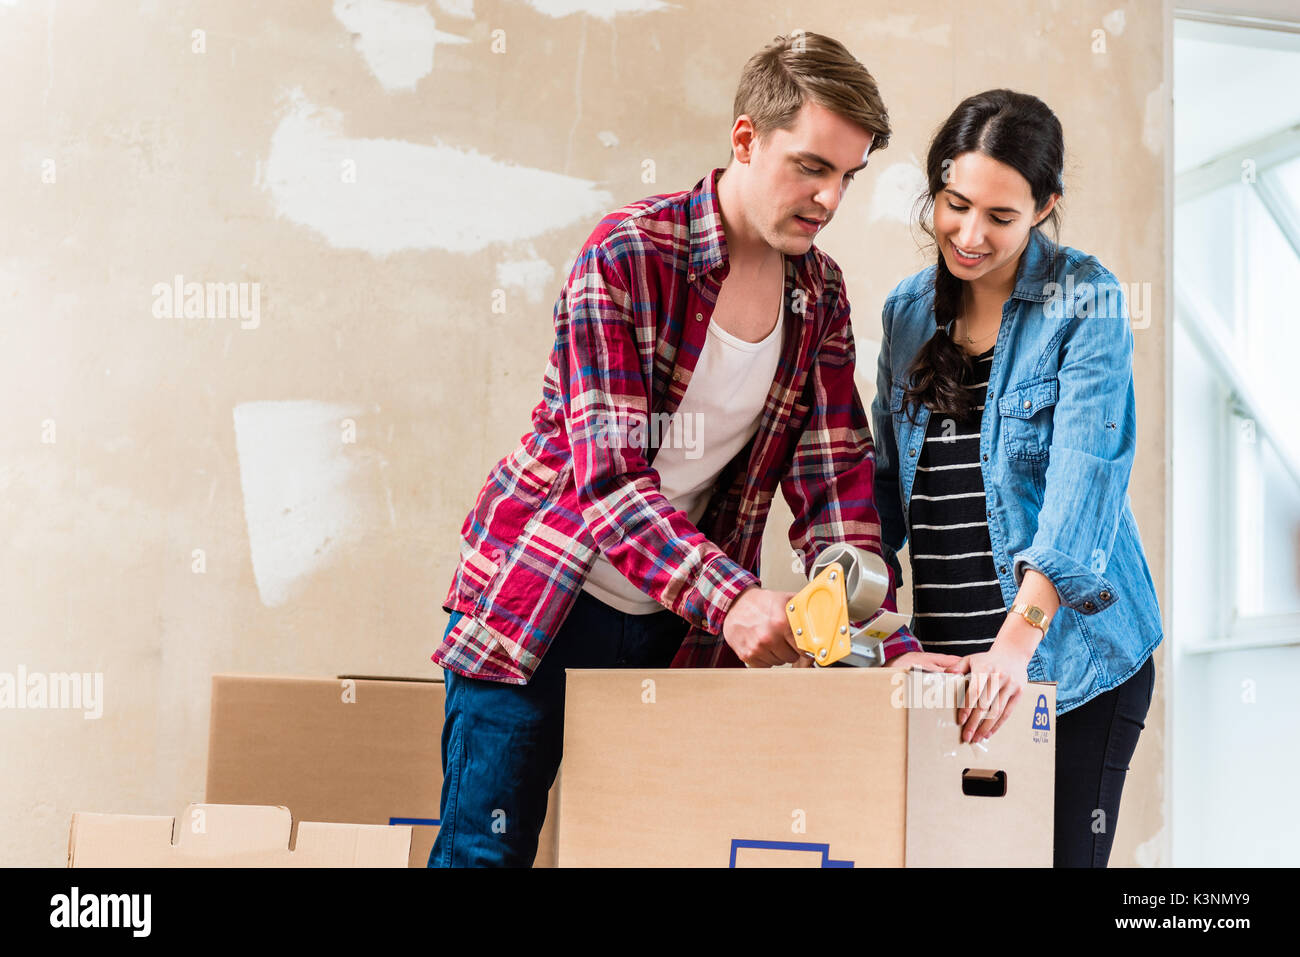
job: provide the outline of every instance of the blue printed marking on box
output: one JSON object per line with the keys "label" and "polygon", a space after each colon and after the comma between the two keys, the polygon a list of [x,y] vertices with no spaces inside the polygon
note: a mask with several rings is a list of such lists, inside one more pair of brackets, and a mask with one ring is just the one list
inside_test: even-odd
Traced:
{"label": "blue printed marking on box", "polygon": [[829,845],[824,843],[772,841],[741,839],[732,839],[731,846],[729,868],[736,868],[737,852],[742,848],[776,850],[792,850],[819,853],[821,857],[821,868],[854,868],[854,863],[849,860],[832,860],[829,855]]}

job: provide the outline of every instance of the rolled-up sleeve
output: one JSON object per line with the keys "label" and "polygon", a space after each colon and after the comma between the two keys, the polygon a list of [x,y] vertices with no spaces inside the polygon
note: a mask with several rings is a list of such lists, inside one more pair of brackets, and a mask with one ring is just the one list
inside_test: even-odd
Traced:
{"label": "rolled-up sleeve", "polygon": [[637,344],[634,302],[626,269],[598,244],[586,247],[572,269],[557,315],[557,335],[562,343],[558,376],[573,462],[577,498],[588,533],[612,566],[650,597],[710,634],[719,634],[730,606],[745,588],[760,585],[760,579],[728,556],[661,493],[658,473],[648,464],[639,437],[647,431],[650,417],[649,392]]}

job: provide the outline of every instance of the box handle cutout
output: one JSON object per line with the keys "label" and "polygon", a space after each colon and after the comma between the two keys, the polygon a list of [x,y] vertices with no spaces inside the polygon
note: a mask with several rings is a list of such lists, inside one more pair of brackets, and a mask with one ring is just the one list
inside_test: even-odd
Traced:
{"label": "box handle cutout", "polygon": [[962,793],[969,796],[1002,797],[1006,796],[1006,772],[989,770],[965,768],[962,773]]}

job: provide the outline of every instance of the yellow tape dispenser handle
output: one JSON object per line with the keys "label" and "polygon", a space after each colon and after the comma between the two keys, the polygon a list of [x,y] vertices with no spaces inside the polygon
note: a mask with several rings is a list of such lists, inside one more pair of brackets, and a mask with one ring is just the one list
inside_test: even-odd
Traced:
{"label": "yellow tape dispenser handle", "polygon": [[845,657],[851,649],[844,567],[834,561],[822,569],[787,605],[787,614],[798,649],[812,656],[818,665],[827,666]]}

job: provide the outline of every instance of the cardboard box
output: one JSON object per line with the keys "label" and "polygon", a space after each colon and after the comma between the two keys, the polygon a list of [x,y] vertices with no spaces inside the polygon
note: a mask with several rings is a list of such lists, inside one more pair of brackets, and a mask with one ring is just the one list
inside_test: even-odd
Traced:
{"label": "cardboard box", "polygon": [[190,804],[182,818],[74,812],[70,829],[68,867],[406,867],[411,843],[410,826],[381,826],[304,821],[299,824],[296,843],[290,849],[291,813],[284,807],[202,804]]}
{"label": "cardboard box", "polygon": [[559,824],[558,866],[1051,866],[1053,837],[1055,684],[1030,683],[1004,726],[984,745],[961,744],[955,706],[966,676],[867,668],[568,670]]}
{"label": "cardboard box", "polygon": [[[213,676],[206,789],[206,800],[213,803],[285,805],[293,810],[295,819],[360,824],[399,824],[413,827],[409,866],[426,867],[439,822],[442,773],[440,744],[446,691],[442,679],[411,679],[348,675],[326,678],[218,674]],[[554,866],[558,780],[550,795],[550,805],[533,866]]]}

